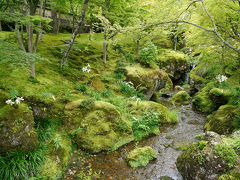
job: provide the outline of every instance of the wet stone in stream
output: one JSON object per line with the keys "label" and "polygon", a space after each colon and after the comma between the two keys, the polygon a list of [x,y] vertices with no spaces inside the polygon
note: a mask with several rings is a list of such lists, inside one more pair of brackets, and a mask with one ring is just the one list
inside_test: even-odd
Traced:
{"label": "wet stone in stream", "polygon": [[[196,141],[195,136],[199,134],[203,133],[203,126],[205,118],[204,116],[193,111],[191,105],[181,106],[178,108],[181,113],[179,115],[179,121],[177,125],[170,127],[164,128],[160,128],[161,133],[159,135],[150,137],[142,141],[137,144],[138,147],[151,146],[158,154],[157,159],[149,163],[146,167],[136,168],[132,168],[126,164],[125,158],[128,153],[135,148],[136,142],[129,143],[115,152],[102,153],[97,155],[90,155],[80,150],[75,152],[72,157],[71,162],[66,171],[62,179],[79,179],[79,173],[84,175],[85,177],[90,176],[94,179],[104,179],[108,180],[113,179],[120,180],[124,179],[129,180],[160,180],[158,179],[167,180],[182,180],[181,174],[179,173],[175,164],[177,158],[183,149],[189,144]],[[69,174],[69,168],[72,172],[76,172],[73,174]],[[91,172],[89,175],[89,170]]]}

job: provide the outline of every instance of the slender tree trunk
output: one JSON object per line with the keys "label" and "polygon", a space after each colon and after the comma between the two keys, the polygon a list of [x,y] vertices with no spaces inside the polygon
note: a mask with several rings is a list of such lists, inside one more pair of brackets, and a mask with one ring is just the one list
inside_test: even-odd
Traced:
{"label": "slender tree trunk", "polygon": [[51,18],[53,19],[52,24],[52,32],[56,34],[59,32],[59,23],[57,11],[54,9],[52,9],[51,14]]}
{"label": "slender tree trunk", "polygon": [[107,40],[106,29],[106,25],[104,25],[104,34],[103,47],[103,58],[104,64],[106,64],[107,58]]}
{"label": "slender tree trunk", "polygon": [[2,24],[0,20],[0,31],[2,31]]}
{"label": "slender tree trunk", "polygon": [[30,77],[34,79],[35,77],[35,62],[32,62],[31,65]]}
{"label": "slender tree trunk", "polygon": [[140,48],[140,37],[138,37],[137,40],[137,45],[136,43],[137,49],[136,48],[137,54],[139,54]]}
{"label": "slender tree trunk", "polygon": [[174,36],[174,49],[176,52],[177,48],[177,37]]}
{"label": "slender tree trunk", "polygon": [[85,15],[87,8],[89,0],[84,0],[84,3],[81,15],[81,17],[75,30],[73,34],[72,33],[72,38],[65,53],[64,54],[64,55],[61,62],[61,69],[65,63],[66,62],[71,49],[75,40],[77,34],[79,30],[83,23],[83,21],[85,17]]}
{"label": "slender tree trunk", "polygon": [[[43,7],[43,11],[42,16],[45,17],[46,5],[46,0],[44,0]],[[43,40],[43,32],[41,30],[40,35],[40,42],[44,41]]]}
{"label": "slender tree trunk", "polygon": [[17,35],[18,43],[21,49],[26,52],[25,46],[24,45],[23,38],[19,30],[19,26],[17,22],[15,24],[15,30]]}

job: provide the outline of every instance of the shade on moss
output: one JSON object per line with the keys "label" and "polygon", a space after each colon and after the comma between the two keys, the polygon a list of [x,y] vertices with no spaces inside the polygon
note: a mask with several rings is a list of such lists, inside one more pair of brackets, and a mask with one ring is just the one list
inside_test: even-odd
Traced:
{"label": "shade on moss", "polygon": [[128,157],[126,157],[129,164],[132,168],[134,168],[142,166],[146,166],[149,162],[150,161],[157,158],[157,154],[156,151],[155,151],[149,146],[144,146],[146,147],[138,148],[137,148],[131,151],[127,156]]}

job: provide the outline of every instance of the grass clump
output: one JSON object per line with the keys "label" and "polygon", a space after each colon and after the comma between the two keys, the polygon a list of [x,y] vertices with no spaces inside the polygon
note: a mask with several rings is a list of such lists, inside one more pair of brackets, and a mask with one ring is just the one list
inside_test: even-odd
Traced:
{"label": "grass clump", "polygon": [[149,136],[151,134],[158,134],[160,133],[159,128],[159,119],[161,116],[162,115],[158,112],[147,112],[138,118],[134,117],[133,116],[132,123],[132,127],[134,136],[136,140],[140,140],[144,138]]}

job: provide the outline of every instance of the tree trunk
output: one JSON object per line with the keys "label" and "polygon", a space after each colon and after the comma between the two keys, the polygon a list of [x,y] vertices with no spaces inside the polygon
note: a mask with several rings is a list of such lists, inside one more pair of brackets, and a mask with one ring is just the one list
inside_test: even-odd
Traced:
{"label": "tree trunk", "polygon": [[75,30],[73,34],[72,33],[72,38],[65,53],[64,54],[64,55],[61,62],[61,69],[63,66],[67,60],[69,54],[74,42],[77,34],[79,30],[83,23],[84,17],[85,19],[85,12],[86,12],[89,0],[84,0],[84,3],[81,15],[81,17]]}
{"label": "tree trunk", "polygon": [[0,20],[0,31],[2,31],[2,24]]}
{"label": "tree trunk", "polygon": [[104,25],[104,34],[103,47],[103,58],[104,64],[106,64],[107,58],[107,41],[106,43],[107,39],[106,30],[106,25]]}
{"label": "tree trunk", "polygon": [[140,38],[138,36],[137,41],[137,46],[136,44],[137,48],[136,50],[137,52],[137,56],[139,54],[140,50]]}
{"label": "tree trunk", "polygon": [[177,37],[174,36],[174,49],[176,52],[177,48]]}
{"label": "tree trunk", "polygon": [[52,24],[52,32],[56,34],[59,32],[59,23],[57,11],[54,9],[52,9],[51,12],[51,18],[53,19]]}
{"label": "tree trunk", "polygon": [[[42,16],[45,17],[46,5],[46,0],[44,0],[43,7],[43,11]],[[44,41],[43,40],[43,32],[41,30],[39,37],[40,35],[40,42]]]}
{"label": "tree trunk", "polygon": [[92,41],[92,31],[93,33],[92,27],[90,27],[89,36],[89,41]]}
{"label": "tree trunk", "polygon": [[17,35],[18,43],[21,49],[26,52],[25,46],[24,45],[23,38],[19,30],[19,27],[17,21],[15,24],[15,30]]}
{"label": "tree trunk", "polygon": [[32,62],[31,65],[30,77],[34,79],[35,77],[35,62]]}

